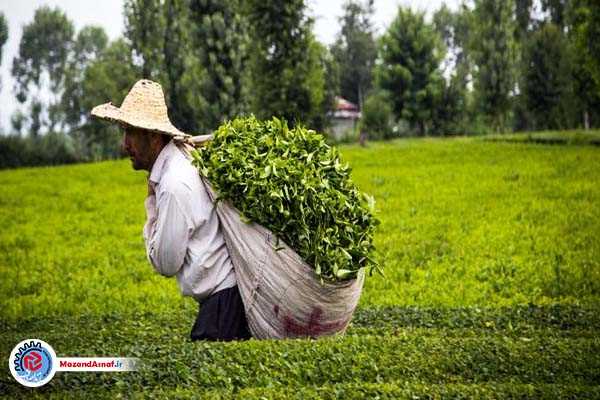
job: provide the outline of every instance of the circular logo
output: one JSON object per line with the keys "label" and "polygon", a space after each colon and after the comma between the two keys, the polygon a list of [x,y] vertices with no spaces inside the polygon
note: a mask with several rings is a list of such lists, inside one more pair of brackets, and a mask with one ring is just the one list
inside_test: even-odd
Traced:
{"label": "circular logo", "polygon": [[12,351],[9,360],[9,368],[14,378],[23,385],[29,387],[38,387],[44,385],[52,379],[56,371],[56,355],[52,347],[47,343],[38,339],[26,339],[17,344]]}

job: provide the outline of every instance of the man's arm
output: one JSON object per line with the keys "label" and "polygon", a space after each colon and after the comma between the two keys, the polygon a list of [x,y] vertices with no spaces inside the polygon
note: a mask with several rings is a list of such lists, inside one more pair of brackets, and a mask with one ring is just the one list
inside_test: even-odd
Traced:
{"label": "man's arm", "polygon": [[158,195],[154,194],[153,188],[149,186],[149,195],[146,199],[145,204],[148,218],[144,230],[144,238],[148,259],[158,273],[165,276],[172,276],[176,274],[183,264],[190,236],[193,230],[189,217],[186,213],[185,203],[190,200],[184,196],[179,201],[176,194],[169,190],[159,191]]}

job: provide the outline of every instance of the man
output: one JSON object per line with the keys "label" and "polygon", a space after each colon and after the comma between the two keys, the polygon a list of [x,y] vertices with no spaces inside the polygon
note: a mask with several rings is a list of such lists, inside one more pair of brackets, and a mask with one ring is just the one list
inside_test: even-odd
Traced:
{"label": "man", "polygon": [[143,232],[148,259],[158,273],[167,277],[176,276],[182,295],[193,296],[200,304],[200,309],[190,336],[192,340],[223,340],[246,339],[251,337],[245,315],[244,308],[237,285],[235,272],[222,234],[216,212],[196,169],[175,142],[179,138],[189,136],[173,126],[169,119],[162,89],[159,84],[148,80],[140,80],[133,86],[119,109],[109,103],[95,107],[92,111],[93,116],[121,124],[124,128],[123,147],[129,155],[134,169],[148,171],[148,196],[145,201],[147,219]]}

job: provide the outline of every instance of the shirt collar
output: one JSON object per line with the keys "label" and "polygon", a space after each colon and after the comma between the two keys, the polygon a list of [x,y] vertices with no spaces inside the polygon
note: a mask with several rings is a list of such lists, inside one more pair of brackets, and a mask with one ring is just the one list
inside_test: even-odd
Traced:
{"label": "shirt collar", "polygon": [[172,139],[167,145],[163,147],[152,167],[150,175],[149,180],[155,184],[156,184],[160,181],[163,171],[165,163],[169,160],[174,152],[178,150]]}

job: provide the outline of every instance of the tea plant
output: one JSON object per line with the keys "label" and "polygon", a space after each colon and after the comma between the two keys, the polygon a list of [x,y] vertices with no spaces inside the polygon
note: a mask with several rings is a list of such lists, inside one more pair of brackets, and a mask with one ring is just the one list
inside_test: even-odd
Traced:
{"label": "tea plant", "polygon": [[244,220],[256,222],[271,230],[314,268],[317,275],[329,281],[355,278],[360,268],[366,268],[370,273],[378,265],[373,257],[374,248],[373,243],[375,226],[380,222],[374,217],[374,199],[359,191],[350,177],[351,168],[341,161],[338,150],[326,143],[324,137],[302,127],[288,128],[286,122],[275,118],[269,121],[261,121],[250,117],[236,119],[221,126],[214,134],[214,138],[205,146],[194,152],[194,163],[219,193],[219,199],[229,200],[242,214]]}

